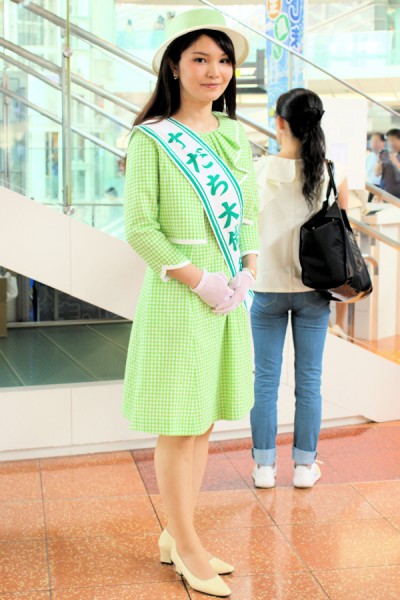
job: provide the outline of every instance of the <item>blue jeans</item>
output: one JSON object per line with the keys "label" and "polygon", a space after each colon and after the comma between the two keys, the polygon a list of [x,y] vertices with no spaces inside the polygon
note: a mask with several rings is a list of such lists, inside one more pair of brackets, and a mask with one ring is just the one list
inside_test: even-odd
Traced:
{"label": "blue jeans", "polygon": [[264,293],[256,292],[251,311],[251,321],[255,353],[255,405],[251,412],[251,422],[253,442],[253,458],[258,465],[272,465],[276,459],[277,412],[278,389],[280,381],[283,349],[290,310],[295,354],[295,411],[293,459],[297,464],[311,464],[315,461],[317,445],[321,422],[321,407],[322,403],[321,390],[322,359],[329,318],[329,302],[317,291],[295,293]]}

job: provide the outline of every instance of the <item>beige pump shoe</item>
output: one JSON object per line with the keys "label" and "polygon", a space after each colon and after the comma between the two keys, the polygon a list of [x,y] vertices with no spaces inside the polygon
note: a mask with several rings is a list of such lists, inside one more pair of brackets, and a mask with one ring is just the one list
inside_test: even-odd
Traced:
{"label": "beige pump shoe", "polygon": [[[164,529],[159,538],[158,543],[160,551],[160,559],[161,563],[172,564],[171,553],[173,543],[174,539],[168,531]],[[231,565],[215,557],[212,557],[209,562],[210,562],[210,566],[214,569],[217,574],[222,575],[231,574],[234,570],[234,566]]]}
{"label": "beige pump shoe", "polygon": [[220,597],[225,597],[230,595],[231,591],[219,575],[217,575],[211,579],[203,580],[196,577],[191,573],[177,553],[175,541],[174,540],[171,552],[171,558],[173,563],[175,564],[176,572],[185,578],[189,584],[193,589],[209,595]]}

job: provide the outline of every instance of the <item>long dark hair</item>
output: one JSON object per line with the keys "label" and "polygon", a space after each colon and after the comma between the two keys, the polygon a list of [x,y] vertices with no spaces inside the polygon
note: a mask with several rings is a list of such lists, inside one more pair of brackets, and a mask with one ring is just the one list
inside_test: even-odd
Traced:
{"label": "long dark hair", "polygon": [[303,183],[302,192],[310,208],[315,207],[323,179],[326,153],[325,137],[320,122],[324,112],[322,102],[317,94],[309,90],[301,88],[296,88],[279,96],[277,103],[276,110],[277,115],[287,121],[294,136],[301,141],[301,157],[303,161]]}
{"label": "long dark hair", "polygon": [[134,125],[139,125],[148,119],[158,117],[162,119],[172,116],[178,109],[180,105],[180,85],[179,80],[174,80],[170,64],[176,65],[179,63],[182,53],[200,37],[206,35],[214,40],[221,49],[226,53],[233,67],[233,75],[225,91],[218,99],[213,102],[212,110],[221,112],[225,109],[229,117],[236,120],[236,97],[235,54],[233,44],[228,35],[221,31],[206,29],[203,29],[188,33],[173,40],[164,53],[161,63],[156,87],[150,99],[134,121]]}

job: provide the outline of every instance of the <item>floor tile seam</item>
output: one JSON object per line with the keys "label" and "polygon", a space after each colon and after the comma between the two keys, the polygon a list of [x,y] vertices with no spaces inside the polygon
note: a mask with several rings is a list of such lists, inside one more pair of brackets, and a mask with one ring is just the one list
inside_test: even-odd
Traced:
{"label": "floor tile seam", "polygon": [[86,367],[82,364],[76,359],[66,350],[59,344],[53,340],[38,328],[38,333],[45,338],[48,342],[54,346],[59,350],[66,356],[75,364],[89,375],[96,381],[101,381],[101,379],[99,378]]}
{"label": "floor tile seam", "polygon": [[[112,463],[99,462],[91,461],[79,463],[71,463],[67,464],[67,460],[84,456],[86,455],[72,454],[67,455],[51,457],[41,457],[37,459],[40,464],[40,469],[52,472],[66,471],[71,472],[79,469],[112,468],[131,467],[133,464],[137,469],[137,465],[134,460],[130,461],[123,461]],[[51,461],[48,466],[42,464],[46,461]],[[59,465],[55,464],[57,460],[61,463]]]}
{"label": "floor tile seam", "polygon": [[[351,486],[360,496],[368,504],[385,519],[387,519],[390,517],[385,516],[371,501],[367,498],[355,487],[356,483],[354,484],[350,484]],[[396,481],[398,480],[393,480]]]}
{"label": "floor tile seam", "polygon": [[363,481],[358,481],[348,482],[349,484],[353,486],[364,485],[368,485],[376,483],[376,484],[385,483],[389,483],[396,482],[400,483],[400,477],[396,479],[385,479],[381,480]]}
{"label": "floor tile seam", "polygon": [[322,476],[321,481],[322,483],[323,475],[323,469],[325,464],[332,470],[335,475],[339,478],[339,482],[335,482],[338,483],[348,483],[343,477],[340,473],[329,461],[329,457],[325,458],[322,463],[322,467],[321,472],[322,470]]}
{"label": "floor tile seam", "polygon": [[400,529],[393,524],[390,519],[393,518],[399,518],[397,517],[387,517],[385,519],[390,526],[400,535]]}
{"label": "floor tile seam", "polygon": [[186,593],[189,600],[192,600],[192,597],[190,591],[191,589],[187,581],[181,576],[180,577],[180,578]]}
{"label": "floor tile seam", "polygon": [[90,496],[68,497],[53,497],[55,498],[47,497],[44,498],[44,502],[70,501],[79,500],[83,501],[92,499],[91,500],[95,499],[100,500],[118,499],[125,498],[132,498],[143,497],[145,498],[149,496],[148,494],[138,493],[139,494],[124,495],[120,496],[116,495],[110,496],[111,495],[105,496]]}
{"label": "floor tile seam", "polygon": [[148,495],[148,497],[151,503],[153,510],[153,511],[160,526],[161,532],[162,532],[164,528],[160,517],[158,513],[155,505],[150,495]]}
{"label": "floor tile seam", "polygon": [[327,591],[323,586],[322,581],[321,583],[310,568],[310,575],[317,585],[321,590],[328,600],[331,600],[331,596],[329,595]]}
{"label": "floor tile seam", "polygon": [[[115,589],[116,590],[119,588],[127,588],[135,586],[146,586],[150,583],[159,584],[157,583],[163,584],[167,583],[178,584],[182,583],[179,578],[175,580],[161,581],[158,580],[141,582],[142,583],[123,583],[111,584],[111,583],[92,585],[83,585],[64,587],[52,587],[51,591],[61,591],[63,592],[81,590],[101,590],[106,589],[111,591]],[[50,591],[46,589],[33,589],[27,591]]]}
{"label": "floor tile seam", "polygon": [[[135,459],[134,454],[134,450],[132,450],[130,451],[133,459],[133,461],[139,474],[146,491],[148,497],[149,496],[152,495],[151,494],[149,489],[146,484],[146,482],[138,465]],[[154,461],[155,460],[151,461],[154,462]]]}
{"label": "floor tile seam", "polygon": [[85,327],[100,337],[106,340],[110,343],[127,352],[128,348],[127,346],[124,346],[110,337],[92,328],[92,325],[85,325]]}
{"label": "floor tile seam", "polygon": [[61,587],[56,585],[44,591],[50,591],[50,593],[59,592],[64,592],[68,590],[72,590],[76,591],[82,589],[100,589],[112,587],[119,588],[117,587],[145,586],[151,584],[161,584],[176,583],[180,583],[181,579],[177,577],[173,579],[164,579],[160,578],[156,579],[144,579],[136,581],[126,581],[119,583],[114,584],[110,583],[100,584],[92,586],[82,586],[78,583],[77,585],[68,585],[68,587]]}
{"label": "floor tile seam", "polygon": [[[155,531],[144,530],[130,533],[104,533],[92,534],[88,533],[79,535],[68,535],[48,536],[48,541],[53,544],[54,542],[80,540],[102,540],[106,541],[123,539],[127,540],[148,539],[154,539],[160,536],[160,530]],[[15,543],[14,541],[9,543]]]}
{"label": "floor tile seam", "polygon": [[[62,541],[85,539],[85,540],[92,539],[101,539],[106,540],[124,538],[144,538],[158,537],[163,528],[159,519],[160,529],[159,531],[141,531],[129,533],[112,533],[106,534],[102,533],[96,534],[92,534],[88,533],[80,535],[59,535],[55,536],[51,535],[47,536],[48,541],[52,543]],[[204,528],[198,527],[198,532],[201,536],[210,532],[223,532],[256,530],[268,528],[270,530],[280,529],[278,525],[273,524],[271,525],[264,525],[244,527],[243,526],[227,528]],[[15,540],[0,542],[0,544],[19,543],[26,541],[42,541],[32,539],[28,540],[21,538]]]}
{"label": "floor tile seam", "polygon": [[10,543],[14,543],[35,542],[44,542],[45,540],[45,533],[43,533],[42,537],[29,537],[25,532],[22,537],[13,538],[7,539],[1,539],[0,542],[0,547]]}
{"label": "floor tile seam", "polygon": [[383,521],[388,521],[388,519],[382,516],[381,517],[377,516],[378,517],[364,517],[348,518],[342,519],[344,518],[329,520],[318,520],[302,521],[280,522],[276,522],[276,527],[301,526],[308,526],[317,525],[319,526],[335,524],[353,523],[360,522]]}
{"label": "floor tile seam", "polygon": [[360,566],[340,567],[325,569],[319,569],[311,568],[311,572],[318,574],[318,573],[337,572],[352,571],[356,571],[354,570],[360,571],[372,569],[380,569],[388,567],[398,568],[400,563],[388,563],[384,564],[379,564]]}
{"label": "floor tile seam", "polygon": [[315,521],[299,523],[295,523],[279,524],[278,527],[300,526],[302,527],[306,526],[309,527],[332,524],[336,524],[340,525],[352,523],[380,523],[389,520],[381,516],[370,518],[361,518],[341,520],[329,521],[319,522],[321,521]]}
{"label": "floor tile seam", "polygon": [[[275,521],[274,517],[267,511],[267,513],[271,518],[274,522],[277,527],[287,527],[290,525],[326,525],[334,523],[351,523],[369,521],[390,521],[390,518],[395,519],[399,517],[385,517],[378,512],[378,516],[368,517],[341,518],[337,519],[322,520],[302,521],[293,521],[281,522]],[[392,523],[389,524],[393,525]]]}
{"label": "floor tile seam", "polygon": [[[3,357],[6,364],[12,372],[17,378],[20,383],[21,386],[24,386],[25,384],[22,378],[17,370],[2,351],[0,351],[0,355]],[[15,387],[19,387],[17,386],[6,386],[11,388]],[[1,389],[8,389],[6,388],[0,388]]]}
{"label": "floor tile seam", "polygon": [[[324,458],[323,462],[329,462],[332,457],[339,458],[341,457],[346,458],[353,455],[358,455],[371,456],[376,455],[377,451],[369,447],[365,448],[354,448],[335,450],[326,455],[326,449],[324,452]],[[394,451],[400,451],[400,445],[395,443],[383,447],[379,452],[379,454],[389,454]]]}
{"label": "floor tile seam", "polygon": [[43,502],[43,500],[41,499],[27,499],[21,498],[23,499],[0,499],[0,506],[3,504],[38,504]]}
{"label": "floor tile seam", "polygon": [[126,499],[145,498],[149,498],[149,494],[143,493],[136,494],[113,495],[97,496],[87,496],[51,498],[44,498],[43,503],[52,502],[75,502],[73,501],[81,502],[89,500],[117,500]]}
{"label": "floor tile seam", "polygon": [[271,520],[273,524],[273,525],[278,526],[278,524],[274,518],[267,509],[266,507],[261,501],[260,496],[255,492],[260,488],[252,487],[254,488],[249,488],[249,489],[253,496],[256,500],[258,504]]}
{"label": "floor tile seam", "polygon": [[380,484],[378,483],[393,482],[400,482],[400,473],[398,478],[384,479],[378,479],[376,478],[372,480],[354,481],[350,481],[346,482],[348,483],[355,486],[361,484],[370,484],[375,483]]}
{"label": "floor tile seam", "polygon": [[310,573],[312,573],[311,567],[308,565],[306,561],[302,557],[299,552],[291,541],[288,537],[284,531],[282,531],[281,527],[278,525],[277,527],[287,543],[301,564],[305,566],[305,570]]}
{"label": "floor tile seam", "polygon": [[[51,583],[51,571],[49,555],[47,530],[46,515],[44,501],[44,492],[43,485],[42,472],[39,467],[40,484],[42,497],[42,507],[43,517],[44,535],[45,547],[46,561],[47,571],[48,583],[50,595],[50,600],[52,600]],[[40,467],[40,462],[39,465]]]}
{"label": "floor tile seam", "polygon": [[10,545],[14,545],[29,544],[29,545],[41,543],[45,542],[45,538],[43,535],[43,538],[32,539],[28,539],[23,537],[15,539],[9,540],[1,540],[0,543],[0,547]]}
{"label": "floor tile seam", "polygon": [[[236,467],[234,463],[230,458],[225,451],[223,452],[227,459],[230,464],[241,479],[245,484],[247,489],[251,489],[249,484],[248,483]],[[235,488],[238,489],[240,488]]]}
{"label": "floor tile seam", "polygon": [[[256,530],[268,528],[270,530],[279,530],[291,546],[293,546],[282,529],[282,526],[286,528],[294,525],[304,527],[325,524],[338,524],[370,521],[377,522],[387,521],[387,519],[358,519],[350,521],[313,522],[309,523],[291,523],[264,525],[242,526],[226,528],[215,527],[207,528],[198,528],[199,532],[203,534],[211,532],[243,531]],[[47,541],[51,542],[64,540],[93,539],[103,539],[105,540],[122,538],[127,539],[140,537],[153,538],[159,535],[159,531],[141,531],[130,533],[90,534],[90,533],[79,535],[61,535],[55,536],[51,535],[47,535]],[[22,538],[14,540],[1,541],[0,545],[15,544],[27,542],[43,541],[43,539],[31,539]],[[400,535],[400,531],[390,524],[396,533]]]}

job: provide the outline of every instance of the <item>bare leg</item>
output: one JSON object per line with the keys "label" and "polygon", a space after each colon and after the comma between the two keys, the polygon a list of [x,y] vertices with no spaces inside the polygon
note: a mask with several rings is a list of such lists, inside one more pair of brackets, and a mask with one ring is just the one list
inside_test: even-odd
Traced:
{"label": "bare leg", "polygon": [[193,486],[198,486],[197,477],[195,485],[193,472],[194,460],[195,436],[159,436],[157,443],[155,457],[155,465],[158,484],[164,505],[168,515],[169,522],[168,529],[175,539],[178,553],[189,570],[200,579],[209,579],[215,577],[215,572],[209,564],[209,558],[198,537],[193,524]]}
{"label": "bare leg", "polygon": [[197,503],[199,494],[204,476],[208,457],[209,439],[211,433],[214,425],[212,425],[207,432],[200,436],[196,436],[194,445],[193,462],[192,500],[193,502],[193,517]]}

